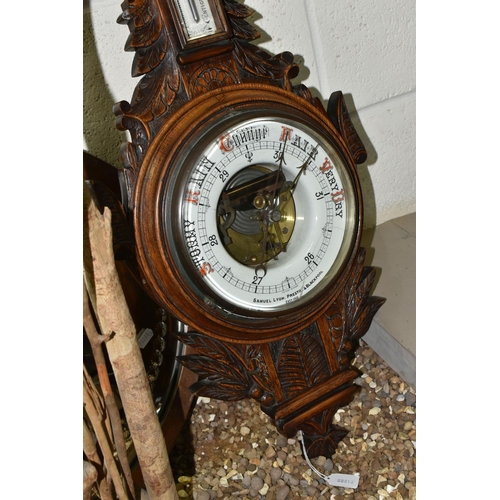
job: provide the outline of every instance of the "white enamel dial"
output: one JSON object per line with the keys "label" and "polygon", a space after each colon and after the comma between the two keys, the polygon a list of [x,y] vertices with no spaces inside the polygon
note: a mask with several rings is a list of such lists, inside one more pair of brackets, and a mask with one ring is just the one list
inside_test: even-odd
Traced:
{"label": "white enamel dial", "polygon": [[275,313],[288,310],[318,294],[338,273],[349,251],[352,240],[355,213],[351,182],[339,155],[320,134],[295,121],[270,117],[249,119],[217,135],[199,152],[186,175],[180,208],[180,230],[183,240],[180,244],[192,276],[198,277],[211,295],[222,299],[229,309]]}

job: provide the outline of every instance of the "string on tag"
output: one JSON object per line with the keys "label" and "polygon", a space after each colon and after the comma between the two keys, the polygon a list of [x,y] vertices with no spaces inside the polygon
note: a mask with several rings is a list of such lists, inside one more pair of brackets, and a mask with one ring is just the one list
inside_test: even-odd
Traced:
{"label": "string on tag", "polygon": [[333,486],[337,486],[354,489],[358,487],[359,481],[359,475],[355,474],[342,474],[338,473],[334,474],[326,475],[317,470],[310,461],[307,452],[305,445],[303,435],[303,433],[300,429],[298,432],[298,439],[300,442],[304,457],[311,470],[317,474],[321,478],[329,484]]}

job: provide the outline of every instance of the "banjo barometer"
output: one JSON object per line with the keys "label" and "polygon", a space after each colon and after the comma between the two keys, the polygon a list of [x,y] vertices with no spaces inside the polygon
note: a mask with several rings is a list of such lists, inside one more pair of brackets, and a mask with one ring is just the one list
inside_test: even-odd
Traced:
{"label": "banjo barometer", "polygon": [[251,43],[261,35],[246,21],[251,9],[233,0],[125,0],[119,20],[131,29],[126,49],[136,51],[132,75],[142,76],[130,103],[123,101],[114,106],[118,129],[130,131],[130,141],[122,146],[122,203],[133,235],[135,251],[128,256],[129,265],[149,296],[184,326],[174,333],[180,341],[190,347],[192,353],[179,360],[200,377],[190,389],[198,395],[230,400],[253,397],[273,420],[279,431],[290,437],[303,430],[309,456],[331,455],[347,432],[332,424],[336,409],[349,403],[358,388],[352,383],[359,373],[350,366],[356,345],[384,300],[369,296],[375,270],[364,267],[364,251],[360,246],[362,226],[362,195],[355,165],[367,160],[365,150],[351,122],[341,91],[331,95],[326,111],[305,86],[290,83],[299,71],[289,51],[273,56]]}

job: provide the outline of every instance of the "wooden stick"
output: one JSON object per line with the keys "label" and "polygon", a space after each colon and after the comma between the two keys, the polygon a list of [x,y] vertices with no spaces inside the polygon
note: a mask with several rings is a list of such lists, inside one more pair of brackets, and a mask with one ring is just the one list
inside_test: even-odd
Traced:
{"label": "wooden stick", "polygon": [[93,485],[96,481],[98,476],[96,468],[90,463],[86,461],[83,461],[83,500],[91,500],[91,493]]}
{"label": "wooden stick", "polygon": [[102,500],[114,500],[111,492],[111,488],[103,468],[101,460],[98,453],[92,435],[84,418],[83,423],[83,450],[86,457],[90,463],[94,466],[97,471],[97,484],[99,491]]}
{"label": "wooden stick", "polygon": [[111,387],[102,345],[106,337],[99,334],[96,328],[91,313],[86,288],[84,281],[83,300],[83,322],[85,331],[89,340],[97,370],[98,376],[111,424],[113,436],[113,440],[115,445],[120,465],[127,482],[130,496],[135,499],[134,485],[128,459],[126,447],[120,415],[113,391]]}
{"label": "wooden stick", "polygon": [[115,265],[112,244],[111,211],[106,207],[102,216],[91,197],[87,195],[88,237],[91,251],[95,290],[96,311],[102,334],[112,334],[106,345],[108,355],[112,365],[130,432],[132,437],[148,495],[150,500],[178,500],[177,490],[170,466],[168,454],[161,428],[152,397],[146,372],[136,337],[136,329],[126,302]]}
{"label": "wooden stick", "polygon": [[129,500],[124,488],[118,468],[114,458],[112,448],[110,442],[110,437],[107,433],[103,424],[103,409],[99,407],[100,403],[96,397],[97,391],[90,376],[87,371],[85,365],[83,365],[83,372],[84,376],[83,385],[83,402],[84,408],[90,420],[103,456],[104,463],[113,483],[113,485],[119,500]]}

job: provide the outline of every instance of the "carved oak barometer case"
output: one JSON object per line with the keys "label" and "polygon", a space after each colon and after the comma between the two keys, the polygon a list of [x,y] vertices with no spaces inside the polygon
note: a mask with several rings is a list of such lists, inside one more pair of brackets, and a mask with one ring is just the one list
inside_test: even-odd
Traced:
{"label": "carved oak barometer case", "polygon": [[272,56],[250,43],[260,35],[245,19],[252,11],[233,0],[125,0],[119,20],[131,29],[126,49],[136,51],[132,75],[143,75],[131,101],[115,105],[118,128],[130,131],[131,141],[123,146],[122,202],[134,234],[135,253],[130,263],[151,298],[185,326],[176,336],[196,353],[181,358],[182,363],[200,377],[191,388],[196,394],[226,400],[254,397],[282,433],[290,437],[302,429],[310,456],[331,455],[347,432],[331,424],[337,409],[349,403],[358,387],[352,384],[359,373],[350,367],[355,348],[384,299],[369,297],[375,271],[364,267],[364,250],[359,247],[362,227],[362,197],[355,165],[366,160],[366,152],[348,116],[341,91],[331,95],[327,111],[305,86],[290,84],[299,71],[290,52]]}

